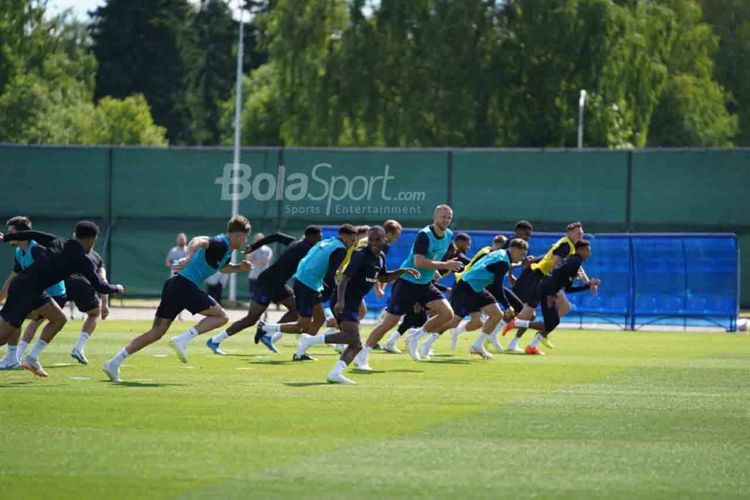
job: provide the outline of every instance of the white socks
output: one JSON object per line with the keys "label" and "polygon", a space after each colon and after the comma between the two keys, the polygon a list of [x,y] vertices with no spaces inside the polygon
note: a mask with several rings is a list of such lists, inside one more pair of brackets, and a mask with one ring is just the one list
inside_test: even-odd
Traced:
{"label": "white socks", "polygon": [[490,335],[485,333],[481,332],[475,341],[472,345],[473,348],[477,350],[481,350],[483,347],[485,342],[489,340],[490,340]]}
{"label": "white socks", "polygon": [[420,338],[426,333],[423,327],[422,327],[415,329],[411,332],[410,337],[411,337],[416,341]]}
{"label": "white socks", "polygon": [[368,356],[369,350],[370,352],[370,347],[366,345],[364,345],[362,349],[355,358],[355,361],[358,366],[365,365],[367,364]]}
{"label": "white socks", "polygon": [[229,337],[229,335],[226,330],[223,330],[211,338],[212,342],[217,343],[221,343],[221,342]]}
{"label": "white socks", "polygon": [[335,376],[339,375],[345,370],[346,366],[347,366],[345,362],[341,360],[338,360],[334,366],[330,373],[330,375]]}
{"label": "white socks", "polygon": [[515,320],[515,326],[518,328],[528,328],[529,326],[530,321],[528,320]]}
{"label": "white socks", "polygon": [[531,347],[537,347],[543,338],[544,337],[540,334],[538,332],[532,341],[529,345]]}
{"label": "white socks", "polygon": [[307,341],[310,346],[325,343],[325,340],[326,334],[318,334],[320,335],[311,336]]}
{"label": "white socks", "polygon": [[81,332],[81,333],[78,339],[74,348],[75,350],[79,351],[83,351],[87,342],[90,337],[90,334],[86,332]]}
{"label": "white socks", "polygon": [[422,345],[422,350],[423,348],[424,352],[429,352],[435,342],[439,337],[440,339],[440,335],[436,333],[429,333],[427,338]]}
{"label": "white socks", "polygon": [[129,355],[126,349],[124,348],[116,354],[108,363],[110,363],[117,367],[121,366],[120,365]]}
{"label": "white socks", "polygon": [[34,359],[38,359],[40,355],[44,348],[48,345],[47,342],[43,341],[44,340],[39,339],[34,346],[31,351],[29,355],[30,357]]}
{"label": "white socks", "polygon": [[8,345],[10,344],[6,345],[6,354],[4,360],[15,362],[16,362],[17,358],[17,345]]}
{"label": "white socks", "polygon": [[21,340],[18,344],[16,353],[19,361],[28,347],[28,342]]}
{"label": "white socks", "polygon": [[280,332],[280,324],[264,324],[262,327],[262,331],[265,333],[273,333]]}
{"label": "white socks", "polygon": [[402,335],[400,332],[396,331],[391,334],[391,335],[386,344],[387,345],[391,347],[395,346],[398,341],[401,337]]}
{"label": "white socks", "polygon": [[275,343],[277,342],[283,337],[284,333],[280,331],[276,331],[272,336],[272,342]]}
{"label": "white socks", "polygon": [[519,345],[520,338],[514,336],[508,346],[508,349],[511,350],[516,350],[518,347],[518,343]]}
{"label": "white socks", "polygon": [[193,327],[194,328],[191,328],[186,332],[176,337],[176,340],[180,342],[187,342],[194,338],[199,334],[197,330]]}
{"label": "white socks", "polygon": [[462,333],[466,331],[465,324],[466,326],[466,323],[462,323],[457,326],[457,327],[453,329],[453,333],[456,335],[460,335]]}

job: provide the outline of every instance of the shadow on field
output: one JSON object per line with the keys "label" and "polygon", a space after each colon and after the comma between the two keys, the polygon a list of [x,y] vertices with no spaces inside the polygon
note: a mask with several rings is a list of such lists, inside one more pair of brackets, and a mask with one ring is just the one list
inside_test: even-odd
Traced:
{"label": "shadow on field", "polygon": [[261,361],[251,361],[250,364],[274,365],[284,365],[297,364],[301,362],[294,362],[290,360],[265,360]]}
{"label": "shadow on field", "polygon": [[33,382],[30,380],[28,381],[17,381],[4,383],[0,384],[0,388],[11,388],[11,387],[27,385],[31,384]]}
{"label": "shadow on field", "polygon": [[[125,387],[142,388],[161,387],[180,386],[184,386],[187,384],[165,383],[150,383],[146,382],[126,381],[121,381],[123,382],[114,383],[115,386],[120,387]],[[103,382],[110,383],[109,381],[101,381]]]}
{"label": "shadow on field", "polygon": [[437,364],[469,364],[473,363],[473,360],[467,359],[434,359],[434,357],[426,363]]}
{"label": "shadow on field", "polygon": [[295,383],[289,382],[291,383],[284,383],[284,385],[292,387],[308,387],[312,386],[333,385],[326,382],[299,382]]}

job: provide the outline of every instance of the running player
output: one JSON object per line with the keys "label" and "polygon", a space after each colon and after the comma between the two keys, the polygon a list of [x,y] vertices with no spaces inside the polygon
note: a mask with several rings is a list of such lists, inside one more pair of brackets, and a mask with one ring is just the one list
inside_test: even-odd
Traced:
{"label": "running player", "polygon": [[[494,237],[491,245],[480,248],[463,269],[461,273],[456,273],[456,284],[460,281],[463,275],[469,271],[474,264],[489,253],[506,247],[507,238],[503,235],[498,235]],[[475,331],[482,327],[482,320],[481,315],[473,315],[469,321],[462,322],[452,329],[451,334],[451,349],[455,351],[457,347],[458,338],[461,333],[468,331]],[[505,301],[504,308],[508,307],[507,301]],[[499,300],[504,300],[504,296],[500,293],[501,299]],[[493,294],[497,299],[499,295]]]}
{"label": "running player", "polygon": [[[427,310],[419,303],[415,303],[413,308],[403,316],[397,328],[391,335],[389,339],[383,346],[384,351],[395,354],[400,354],[401,350],[396,345],[400,338],[405,335],[408,336],[426,323],[430,317]],[[451,293],[451,289],[438,281],[452,272],[443,270],[437,272],[432,282],[435,287],[446,296]],[[457,248],[452,241],[447,251],[443,258],[444,261],[449,261],[457,258]],[[372,349],[377,350],[379,343]]]}
{"label": "running player", "polygon": [[[39,327],[43,322],[44,318],[33,312],[20,343],[18,336],[13,336],[6,345],[6,355],[0,362],[0,370],[15,369],[20,368],[25,349]],[[32,240],[30,241],[11,241],[10,245],[15,247],[14,266],[0,292],[0,300],[4,300],[11,282],[16,275],[33,264],[34,260],[44,252],[45,247]],[[31,230],[32,226],[31,220],[25,216],[18,216],[10,219],[6,222],[8,233]],[[49,287],[46,291],[51,298],[62,308],[65,304],[66,291],[64,282],[60,282]]]}
{"label": "running player", "polygon": [[452,319],[453,312],[449,303],[432,282],[437,271],[444,270],[456,272],[463,266],[459,260],[444,261],[443,259],[452,241],[452,231],[448,229],[453,217],[453,210],[447,205],[440,205],[435,208],[432,224],[424,228],[419,232],[408,256],[400,268],[415,268],[420,274],[419,279],[408,275],[401,276],[395,283],[386,311],[368,338],[366,344],[354,361],[358,369],[370,370],[367,360],[369,350],[373,348],[389,330],[396,326],[400,318],[413,310],[415,304],[419,303],[434,314],[426,323],[411,334],[407,340],[407,346],[412,359],[421,360],[417,345],[422,336],[427,335],[427,353],[438,336],[435,330]]}
{"label": "running player", "polygon": [[553,269],[550,276],[545,276],[537,285],[532,292],[529,306],[534,307],[541,303],[543,322],[518,319],[509,322],[506,328],[509,330],[517,327],[530,328],[538,331],[537,335],[526,348],[525,353],[535,355],[545,355],[537,346],[559,325],[561,316],[558,309],[559,297],[559,292],[565,289],[569,294],[591,289],[593,295],[597,293],[600,280],[596,279],[589,279],[584,285],[576,286],[572,285],[574,279],[580,276],[582,263],[590,257],[591,250],[589,242],[581,239],[575,242],[574,247],[575,253],[565,258],[562,264],[558,267]]}
{"label": "running player", "polygon": [[303,356],[310,346],[323,343],[339,343],[347,345],[339,360],[326,377],[330,383],[352,384],[356,383],[342,375],[343,370],[348,366],[362,347],[359,329],[359,309],[364,296],[370,291],[376,282],[382,283],[392,281],[405,273],[415,278],[419,277],[418,271],[411,269],[400,269],[393,271],[386,271],[383,249],[385,245],[385,230],[380,226],[374,226],[368,230],[368,245],[355,251],[338,285],[337,294],[338,298],[334,308],[341,331],[333,334],[312,336],[302,333],[296,353],[297,358]]}
{"label": "running player", "polygon": [[39,357],[44,349],[67,322],[65,315],[57,303],[51,300],[45,290],[50,286],[75,273],[82,273],[99,293],[110,294],[124,292],[122,285],[111,285],[101,278],[96,272],[95,266],[88,254],[95,244],[99,230],[97,225],[89,221],[81,221],[75,225],[74,239],[62,239],[50,234],[31,230],[14,232],[4,236],[0,233],[0,241],[35,241],[47,248],[34,263],[15,277],[9,287],[7,300],[0,313],[0,345],[18,333],[23,320],[34,310],[49,320],[28,356],[24,357],[21,367],[28,370],[41,377],[48,377],[39,361]]}
{"label": "running player", "polygon": [[[337,237],[328,238],[317,243],[300,262],[294,275],[293,289],[299,318],[295,322],[287,323],[269,323],[259,322],[255,338],[256,342],[266,336],[271,336],[278,332],[299,334],[309,332],[315,332],[324,323],[323,300],[322,294],[325,283],[333,284],[335,274],[346,253],[346,249],[354,245],[356,241],[357,231],[355,227],[350,224],[343,224],[339,228]],[[299,358],[296,354],[292,356],[294,361],[313,360],[308,355]]]}
{"label": "running player", "polygon": [[[251,252],[257,247],[275,242],[280,242],[288,245],[286,251],[267,269],[259,275],[253,293],[247,314],[242,318],[232,323],[227,329],[220,332],[207,340],[206,345],[216,354],[220,355],[224,354],[220,347],[221,342],[247,328],[257,324],[271,303],[284,305],[288,311],[280,318],[281,323],[295,321],[298,317],[294,294],[292,290],[287,283],[296,270],[299,263],[307,254],[312,247],[322,239],[322,227],[315,225],[306,226],[303,238],[295,240],[290,236],[276,233],[254,243],[248,248],[247,253]],[[272,338],[268,336],[257,339],[256,343],[261,341],[273,352],[278,352],[274,344],[281,336]]]}
{"label": "running player", "polygon": [[469,353],[479,355],[485,359],[491,359],[492,355],[485,350],[484,345],[498,325],[501,319],[508,321],[515,315],[513,308],[507,308],[504,314],[498,305],[496,297],[487,291],[486,287],[492,283],[496,284],[500,291],[504,294],[502,283],[505,276],[510,270],[512,262],[519,262],[525,257],[528,250],[528,244],[520,239],[514,239],[511,243],[508,251],[500,249],[493,251],[476,261],[470,269],[462,274],[462,279],[455,285],[451,299],[451,305],[456,314],[453,319],[438,330],[439,334],[458,325],[462,318],[470,315],[473,320],[482,324],[481,317],[482,313],[486,314],[487,318],[482,327],[482,332],[470,349]]}
{"label": "running player", "polygon": [[[67,301],[73,302],[80,312],[86,314],[79,337],[71,353],[71,357],[83,365],[89,364],[85,352],[85,345],[97,326],[99,317],[105,319],[109,316],[108,296],[104,294],[98,294],[89,281],[79,273],[75,273],[64,280],[66,294],[62,298],[52,295],[52,299],[56,301],[63,308]],[[28,326],[18,347],[20,357],[33,338],[41,321],[32,321]],[[97,274],[106,281],[107,277],[102,258],[93,248],[88,254],[96,267]]]}
{"label": "running player", "polygon": [[[584,233],[581,222],[574,222],[567,226],[566,235],[554,243],[539,261],[531,264],[528,268],[524,269],[513,287],[513,291],[525,304],[522,310],[516,317],[522,320],[531,320],[535,317],[534,307],[529,306],[529,301],[535,302],[534,291],[539,282],[546,276],[550,276],[552,271],[561,265],[564,259],[575,252],[575,243],[583,238]],[[568,313],[570,309],[570,304],[565,295],[564,291],[560,290],[557,295],[558,299],[557,309],[561,317]],[[526,330],[521,327],[507,349],[513,353],[523,352],[518,345],[521,337]],[[552,344],[544,337],[544,344],[552,350]],[[503,336],[510,330],[506,327],[503,331]],[[586,276],[581,268],[582,276]],[[584,277],[585,282],[589,280]]]}
{"label": "running player", "polygon": [[[382,248],[383,253],[387,255],[390,246],[395,244],[401,235],[402,227],[398,221],[389,218],[382,226],[385,232],[385,242]],[[358,229],[358,240],[355,246],[350,247],[347,251],[346,256],[337,270],[335,283],[337,287],[340,282],[345,270],[348,265],[355,250],[368,246],[368,238],[366,234],[363,238],[359,238],[360,229],[367,226],[360,226]],[[333,311],[326,308],[326,326],[329,328],[323,333],[335,333],[338,329],[338,323],[335,318]],[[384,296],[385,292],[385,283],[378,281],[374,284],[373,289],[378,297]],[[360,320],[367,314],[367,308],[364,298],[360,308]],[[338,352],[342,353],[347,346],[343,344],[334,346]],[[336,302],[336,287],[330,298],[332,307]]]}
{"label": "running player", "polygon": [[171,339],[170,344],[182,362],[187,363],[186,347],[189,340],[201,334],[221,326],[228,321],[228,316],[222,307],[200,287],[205,279],[219,271],[226,273],[234,273],[248,271],[252,266],[248,260],[237,264],[230,263],[232,252],[242,247],[245,243],[251,229],[250,222],[243,216],[239,215],[229,219],[226,232],[210,238],[204,236],[193,238],[189,244],[186,257],[176,265],[177,274],[166,281],[163,287],[161,298],[151,329],[134,339],[101,367],[112,382],[120,382],[120,366],[126,358],[161,339],[181,310],[187,309],[193,314],[199,313],[205,317],[186,332]]}
{"label": "running player", "polygon": [[460,232],[455,235],[453,241],[456,248],[456,256],[462,264],[466,265],[472,260],[467,255],[467,254],[471,248],[472,242],[470,236],[464,232]]}

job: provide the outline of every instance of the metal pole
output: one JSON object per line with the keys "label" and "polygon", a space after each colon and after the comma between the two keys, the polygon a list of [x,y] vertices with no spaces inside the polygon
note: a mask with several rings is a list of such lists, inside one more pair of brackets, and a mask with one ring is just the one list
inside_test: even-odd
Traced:
{"label": "metal pole", "polygon": [[587,91],[581,89],[579,99],[579,108],[578,131],[578,136],[577,145],[578,149],[582,149],[583,145],[584,116],[584,110],[587,97]]}
{"label": "metal pole", "polygon": [[[238,0],[239,13],[240,17],[239,24],[239,33],[237,55],[236,86],[234,128],[234,145],[232,179],[232,203],[231,212],[233,217],[237,215],[239,211],[238,184],[240,159],[241,133],[242,80],[243,70],[243,56],[244,48],[243,44],[244,34],[244,22],[242,6],[242,0]],[[236,278],[236,274],[232,273],[229,278],[229,301],[236,301],[237,282]],[[232,257],[232,261],[236,262],[237,252],[235,251]]]}

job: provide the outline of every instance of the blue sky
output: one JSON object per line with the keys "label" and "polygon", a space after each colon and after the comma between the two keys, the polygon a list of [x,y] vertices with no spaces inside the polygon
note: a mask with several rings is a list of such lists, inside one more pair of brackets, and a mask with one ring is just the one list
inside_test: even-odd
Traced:
{"label": "blue sky", "polygon": [[[91,11],[104,4],[106,0],[48,0],[48,9],[53,13],[57,13],[68,8],[72,8],[75,17],[81,20],[87,20],[88,18],[87,12]],[[237,0],[232,0],[231,4],[234,8],[237,4]],[[199,0],[190,0],[197,4]]]}

